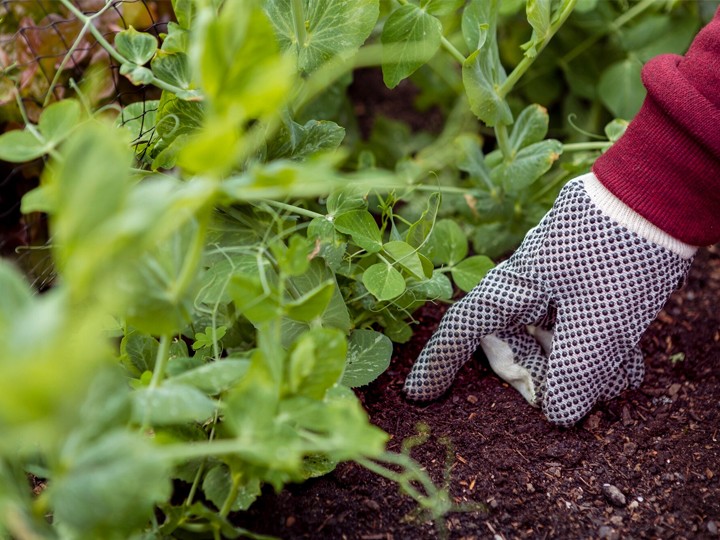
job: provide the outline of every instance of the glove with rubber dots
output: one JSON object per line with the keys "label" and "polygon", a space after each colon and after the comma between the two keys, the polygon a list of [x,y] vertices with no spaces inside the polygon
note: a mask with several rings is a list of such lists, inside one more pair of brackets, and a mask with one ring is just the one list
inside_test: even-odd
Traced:
{"label": "glove with rubber dots", "polygon": [[480,284],[448,310],[436,331],[419,356],[405,382],[404,391],[410,400],[430,400],[439,397],[450,387],[459,369],[480,344],[488,352],[491,366],[557,425],[570,426],[586,415],[596,402],[614,397],[625,388],[639,386],[644,372],[643,361],[638,345],[641,336],[662,307],[671,293],[683,283],[696,248],[668,235],[621,202],[590,173],[568,183],[540,224],[529,232],[515,254],[489,272]]}

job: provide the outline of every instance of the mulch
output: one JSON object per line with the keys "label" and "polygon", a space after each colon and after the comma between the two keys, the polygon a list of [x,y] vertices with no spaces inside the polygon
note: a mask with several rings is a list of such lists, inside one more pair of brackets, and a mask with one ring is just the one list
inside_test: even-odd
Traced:
{"label": "mulch", "polygon": [[[716,538],[720,526],[720,248],[700,250],[684,288],[673,295],[641,341],[648,369],[642,387],[598,406],[577,426],[567,429],[553,427],[513,389],[492,374],[481,354],[464,366],[450,391],[439,400],[423,407],[403,400],[401,386],[415,358],[438,324],[445,307],[429,304],[418,313],[418,327],[411,343],[397,347],[388,372],[358,393],[372,421],[393,436],[389,448],[398,451],[402,440],[416,433],[416,425],[422,421],[430,427],[431,439],[413,452],[413,456],[439,481],[446,466],[445,438],[452,443],[450,494],[457,503],[475,505],[475,510],[450,514],[444,519],[451,539],[566,538]],[[396,485],[353,463],[343,463],[329,475],[273,493],[270,489],[237,521],[251,530],[288,539],[313,538],[378,540],[438,538],[436,525],[417,515],[413,501],[400,493]]]}

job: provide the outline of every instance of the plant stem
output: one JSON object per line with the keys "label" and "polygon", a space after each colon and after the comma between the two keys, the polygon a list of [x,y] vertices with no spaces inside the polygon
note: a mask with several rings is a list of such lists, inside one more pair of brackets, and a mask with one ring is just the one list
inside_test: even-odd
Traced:
{"label": "plant stem", "polygon": [[148,388],[152,389],[157,388],[164,376],[168,360],[169,360],[169,350],[171,337],[168,335],[161,335],[159,345],[152,377]]}
{"label": "plant stem", "polygon": [[599,150],[605,150],[609,148],[614,143],[610,142],[602,141],[604,142],[591,142],[575,143],[563,144],[563,153],[570,152],[580,151]]}
{"label": "plant stem", "polygon": [[219,513],[220,517],[226,518],[231,510],[232,506],[236,499],[239,491],[241,476],[240,474],[231,474],[232,480],[231,487]]}
{"label": "plant stem", "polygon": [[512,150],[510,146],[507,125],[503,124],[497,124],[494,128],[497,141],[498,145],[503,156],[506,161],[512,160],[513,154]]}
{"label": "plant stem", "polygon": [[305,25],[305,15],[302,3],[302,0],[292,0],[291,8],[293,17],[296,37],[298,44],[298,53],[306,45],[307,35]]}
{"label": "plant stem", "polygon": [[449,54],[450,53],[462,66],[467,58],[448,40],[448,39],[441,35],[441,44]]}
{"label": "plant stem", "polygon": [[565,7],[555,23],[551,26],[550,30],[545,38],[540,44],[536,46],[536,53],[533,57],[525,56],[513,70],[501,86],[498,92],[499,96],[503,98],[512,90],[518,81],[535,61],[541,52],[547,45],[572,12],[576,4],[577,0],[571,0]]}
{"label": "plant stem", "polygon": [[293,205],[272,200],[267,199],[263,199],[261,202],[273,207],[289,211],[289,212],[311,218],[326,217],[322,214],[306,209]]}
{"label": "plant stem", "polygon": [[203,209],[198,217],[199,224],[189,252],[184,259],[182,268],[178,277],[169,291],[170,298],[177,301],[181,294],[185,291],[192,281],[195,275],[204,247],[204,242],[210,219],[210,208]]}

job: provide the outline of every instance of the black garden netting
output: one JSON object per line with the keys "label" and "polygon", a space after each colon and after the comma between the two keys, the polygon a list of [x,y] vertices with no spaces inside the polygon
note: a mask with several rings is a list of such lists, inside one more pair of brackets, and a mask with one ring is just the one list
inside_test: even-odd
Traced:
{"label": "black garden netting", "polygon": [[[171,0],[0,0],[0,132],[22,128],[26,120],[36,122],[44,105],[69,97],[80,95],[92,109],[125,107],[130,104],[158,98],[158,91],[154,88],[132,86],[127,79],[119,74],[119,67],[76,13],[92,17],[91,23],[101,36],[111,44],[118,32],[131,26],[138,30],[152,33],[160,38],[173,16]],[[20,210],[21,197],[39,183],[44,164],[42,159],[30,163],[16,164],[0,161],[0,256],[14,259],[39,289],[45,287],[52,278],[45,216],[37,214],[23,215]],[[141,116],[146,113],[141,106],[133,115]],[[138,119],[122,117],[125,122]]]}

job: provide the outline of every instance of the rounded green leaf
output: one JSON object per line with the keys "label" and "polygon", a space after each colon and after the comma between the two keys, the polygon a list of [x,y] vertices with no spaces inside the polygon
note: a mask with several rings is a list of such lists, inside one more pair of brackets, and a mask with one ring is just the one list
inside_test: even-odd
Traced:
{"label": "rounded green leaf", "polygon": [[406,4],[397,9],[389,16],[384,25],[381,37],[383,48],[382,68],[384,81],[388,88],[393,88],[432,58],[439,48],[442,35],[442,26],[439,20],[425,11],[412,4]]}
{"label": "rounded green leaf", "polygon": [[[290,0],[268,0],[265,8],[269,18],[275,29],[282,48],[296,52],[298,69],[304,73],[312,72],[328,60],[338,55],[352,53],[360,47],[371,33],[377,21],[379,13],[379,0],[302,0],[298,3]],[[299,16],[305,23],[304,31],[297,31],[293,16]],[[299,3],[302,13],[293,13]]]}
{"label": "rounded green leaf", "polygon": [[392,343],[388,337],[376,331],[363,329],[358,329],[353,332],[349,339],[346,363],[341,383],[350,387],[356,387],[366,385],[375,379],[386,370],[390,363],[393,349]]}
{"label": "rounded green leaf", "polygon": [[115,35],[115,46],[118,52],[127,60],[131,63],[141,66],[148,62],[153,56],[158,47],[158,43],[156,38],[149,33],[139,32],[131,26],[127,29]]}
{"label": "rounded green leaf", "polygon": [[559,140],[549,139],[531,145],[521,149],[509,164],[503,165],[502,176],[503,185],[508,191],[517,192],[529,186],[552,167],[552,165],[561,155],[563,148]]}
{"label": "rounded green leaf", "polygon": [[429,238],[424,248],[425,254],[437,264],[447,264],[451,265],[459,262],[467,256],[468,250],[468,243],[467,238],[459,224],[455,221],[447,219],[437,221]]}
{"label": "rounded green leaf", "polygon": [[213,415],[218,404],[193,386],[171,383],[166,383],[156,388],[142,388],[132,393],[133,413],[133,419],[140,424],[147,418],[152,425],[169,425],[195,421],[202,422]]}
{"label": "rounded green leaf", "polygon": [[604,131],[609,141],[614,142],[618,140],[625,132],[630,122],[620,119],[614,119],[605,126]]}
{"label": "rounded green leaf", "polygon": [[379,228],[372,215],[367,210],[361,209],[349,211],[338,216],[334,221],[335,228],[340,232],[351,235],[352,239],[362,248],[371,253],[376,253],[382,249],[382,238]]}
{"label": "rounded green leaf", "polygon": [[451,274],[457,286],[463,291],[468,292],[474,288],[480,282],[490,269],[494,267],[492,260],[485,256],[474,256],[466,259],[451,269]]}
{"label": "rounded green leaf", "polygon": [[604,71],[599,81],[598,90],[601,100],[606,107],[617,117],[629,120],[633,118],[640,108],[644,99],[646,92],[641,80],[641,74],[642,64],[636,60],[626,59],[612,65]]}
{"label": "rounded green leaf", "polygon": [[32,160],[42,156],[49,150],[49,146],[43,142],[38,140],[35,136],[28,131],[24,130],[13,130],[0,135],[0,160],[16,163],[20,163]]}
{"label": "rounded green leaf", "polygon": [[399,296],[405,291],[406,286],[405,281],[400,272],[390,265],[385,263],[376,263],[368,268],[363,274],[362,279],[363,283],[368,290],[380,301],[390,300]]}
{"label": "rounded green leaf", "polygon": [[546,108],[536,104],[527,107],[518,115],[509,138],[511,149],[516,152],[530,144],[542,141],[548,130],[549,116]]}
{"label": "rounded green leaf", "polygon": [[394,260],[414,277],[421,280],[428,276],[425,275],[425,268],[417,250],[405,242],[399,241],[392,241],[387,243],[383,246],[383,250]]}
{"label": "rounded green leaf", "polygon": [[151,65],[152,71],[159,80],[186,90],[190,88],[191,78],[186,54],[182,53],[168,53],[164,51],[159,51],[152,60]]}
{"label": "rounded green leaf", "polygon": [[49,105],[42,113],[39,119],[38,128],[45,139],[49,142],[56,144],[66,138],[78,124],[81,118],[81,107],[79,102],[73,99],[68,99]]}

